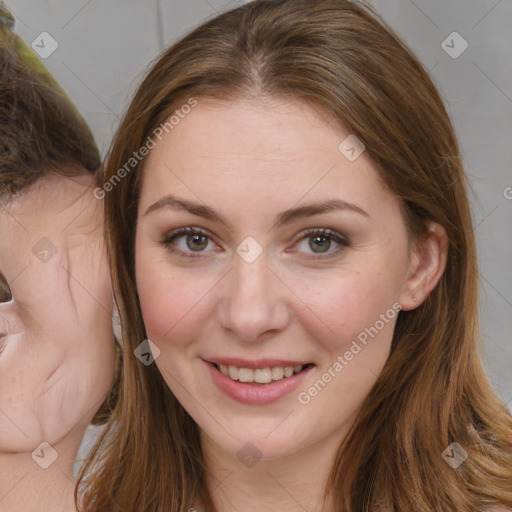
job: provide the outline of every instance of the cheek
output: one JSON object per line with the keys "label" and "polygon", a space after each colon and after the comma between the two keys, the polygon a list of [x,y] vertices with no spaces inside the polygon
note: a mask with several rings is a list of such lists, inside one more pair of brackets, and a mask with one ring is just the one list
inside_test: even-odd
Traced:
{"label": "cheek", "polygon": [[[311,338],[324,345],[331,355],[347,349],[351,342],[360,335],[364,340],[364,333],[377,322],[380,337],[391,338],[393,321],[397,314],[400,283],[397,273],[381,264],[367,265],[360,269],[353,268],[334,271],[327,276],[310,281],[298,276],[290,284],[300,298],[302,306],[298,304],[297,310],[302,326],[308,330]],[[386,317],[382,326],[381,315]]]}
{"label": "cheek", "polygon": [[150,252],[141,252],[137,254],[136,265],[136,280],[139,300],[147,336],[162,349],[164,345],[172,342],[175,347],[180,341],[192,338],[203,326],[203,319],[208,315],[205,310],[208,299],[208,293],[215,282],[211,275],[204,278],[189,270],[182,270],[176,267],[172,268],[167,263],[156,258],[152,258]]}
{"label": "cheek", "polygon": [[353,326],[358,325],[368,313],[369,301],[374,299],[361,286],[359,276],[347,275],[331,278],[327,278],[322,281],[317,281],[314,292],[312,287],[304,288],[304,304],[322,320],[325,328],[333,333],[346,332]]}

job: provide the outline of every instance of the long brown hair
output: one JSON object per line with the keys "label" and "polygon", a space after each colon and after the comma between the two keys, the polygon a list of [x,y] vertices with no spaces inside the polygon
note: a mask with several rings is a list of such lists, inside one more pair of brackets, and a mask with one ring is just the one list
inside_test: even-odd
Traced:
{"label": "long brown hair", "polygon": [[[138,198],[144,162],[134,164],[127,173],[126,163],[168,117],[193,97],[200,102],[203,97],[240,98],[259,95],[306,100],[329,113],[364,143],[388,189],[399,199],[411,237],[422,236],[429,220],[443,225],[449,237],[448,266],[436,288],[419,308],[398,315],[390,356],[336,458],[325,492],[338,511],[481,511],[499,503],[512,507],[512,418],[490,388],[480,362],[477,299],[478,278],[475,242],[466,190],[467,185],[453,128],[436,88],[417,58],[368,5],[346,0],[258,0],[209,20],[172,46],[159,58],[138,90],[118,130],[105,166],[106,229],[115,293],[124,331],[124,368],[118,403],[106,430],[83,469],[78,489],[85,511],[185,512],[198,500],[210,511],[214,509],[208,490],[197,425],[171,393],[154,364],[147,368],[134,359],[133,350],[146,337],[135,284],[134,245]],[[470,455],[458,469],[453,469],[442,459],[442,452],[455,441]]]}

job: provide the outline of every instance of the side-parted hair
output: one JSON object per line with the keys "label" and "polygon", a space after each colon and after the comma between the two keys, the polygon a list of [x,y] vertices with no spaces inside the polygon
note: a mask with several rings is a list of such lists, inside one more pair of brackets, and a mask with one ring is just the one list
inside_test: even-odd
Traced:
{"label": "side-parted hair", "polygon": [[[302,100],[335,117],[339,124],[362,140],[388,190],[399,200],[411,240],[424,236],[429,220],[444,226],[449,240],[447,267],[439,283],[420,307],[399,313],[389,357],[336,458],[324,493],[339,511],[427,512],[440,511],[476,512],[501,504],[512,508],[512,417],[490,387],[481,363],[477,300],[479,283],[475,242],[465,176],[454,131],[442,101],[428,73],[408,47],[367,4],[345,0],[258,0],[210,19],[170,47],[154,65],[133,98],[116,135],[105,166],[104,183],[112,179],[161,123],[192,98],[240,99],[257,97]],[[155,365],[144,367],[132,353],[146,336],[135,284],[134,247],[138,201],[144,167],[144,159],[105,195],[106,231],[115,295],[123,326],[125,357],[119,400],[106,430],[83,469],[77,490],[85,511],[185,512],[198,500],[213,512],[197,425],[172,394]],[[455,441],[469,453],[468,459],[455,470],[442,459],[442,452]]]}

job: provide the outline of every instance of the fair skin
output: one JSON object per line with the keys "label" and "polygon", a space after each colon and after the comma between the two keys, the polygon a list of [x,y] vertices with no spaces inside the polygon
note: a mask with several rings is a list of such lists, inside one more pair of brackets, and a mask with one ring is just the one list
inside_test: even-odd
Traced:
{"label": "fair skin", "polygon": [[[151,153],[145,165],[136,235],[136,275],[140,302],[148,336],[161,352],[155,362],[168,385],[200,427],[202,444],[209,470],[209,484],[218,511],[320,511],[324,486],[334,458],[363,401],[381,372],[389,353],[397,311],[417,308],[437,283],[445,267],[447,246],[445,230],[432,222],[428,236],[416,244],[410,243],[397,199],[386,190],[366,152],[351,162],[337,148],[347,135],[306,103],[256,99],[226,102],[204,99]],[[285,210],[333,200],[343,201],[351,206],[306,216],[296,216],[279,225],[275,220]],[[378,324],[378,333],[352,357],[344,357],[360,333],[374,325],[388,311],[390,317]],[[187,211],[169,200],[169,196],[209,207],[220,219],[203,217],[198,209]],[[277,380],[266,383],[243,382],[222,374],[221,364],[236,367],[234,377],[264,379],[275,371]],[[256,246],[254,241],[240,245],[248,236],[255,240],[263,252],[252,262],[242,256]],[[318,393],[307,391],[330,370],[331,379]],[[303,365],[293,377],[281,377],[285,365]],[[199,228],[205,233],[189,236],[172,232],[185,227]],[[345,359],[341,372],[332,370],[339,355]],[[330,233],[304,233],[316,229],[329,228]],[[298,399],[309,395],[307,403]]]}
{"label": "fair skin", "polygon": [[[67,178],[51,172],[0,210],[0,238],[10,242],[0,246],[0,270],[13,298],[3,295],[0,312],[0,508],[3,512],[20,511],[75,511],[72,468],[84,431],[105,398],[112,380],[115,358],[111,321],[112,304],[110,282],[102,233],[102,204],[92,196],[94,184],[90,176]],[[41,467],[52,460],[53,449],[59,457],[46,468]],[[40,447],[43,442],[49,443],[52,449]]]}

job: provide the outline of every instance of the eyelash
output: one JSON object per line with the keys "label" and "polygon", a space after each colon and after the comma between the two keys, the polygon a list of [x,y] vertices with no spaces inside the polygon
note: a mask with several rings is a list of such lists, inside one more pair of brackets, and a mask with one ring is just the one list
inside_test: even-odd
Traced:
{"label": "eyelash", "polygon": [[161,242],[164,247],[171,253],[177,253],[181,256],[189,258],[196,258],[201,257],[201,251],[196,254],[193,254],[176,249],[172,247],[172,243],[174,239],[182,235],[200,235],[205,237],[211,240],[211,236],[206,232],[199,228],[189,227],[179,229],[168,234],[165,239]]}
{"label": "eyelash", "polygon": [[319,237],[324,237],[329,239],[340,246],[334,249],[335,250],[330,250],[326,253],[320,253],[316,256],[309,256],[304,259],[325,259],[331,257],[338,254],[343,248],[349,247],[349,242],[347,238],[333,230],[326,228],[315,228],[304,231],[296,243],[309,238]]}
{"label": "eyelash", "polygon": [[[349,247],[349,242],[347,238],[328,228],[315,228],[304,231],[296,243],[309,238],[313,238],[319,236],[325,237],[340,245],[338,248],[318,256],[309,256],[304,259],[325,259],[338,253],[342,248]],[[192,227],[181,228],[168,234],[161,243],[170,253],[177,253],[181,256],[189,258],[197,258],[202,256],[203,251],[199,251],[195,254],[177,249],[172,246],[173,241],[180,236],[185,235],[198,235],[203,236],[209,240],[213,241],[212,237],[205,231],[200,228]]]}

